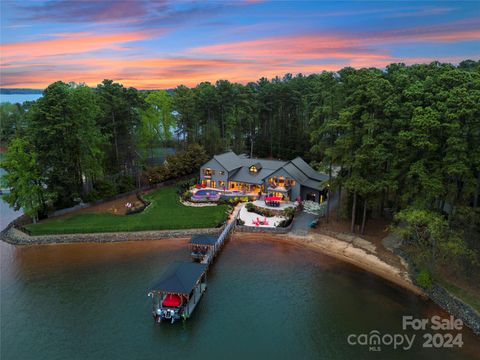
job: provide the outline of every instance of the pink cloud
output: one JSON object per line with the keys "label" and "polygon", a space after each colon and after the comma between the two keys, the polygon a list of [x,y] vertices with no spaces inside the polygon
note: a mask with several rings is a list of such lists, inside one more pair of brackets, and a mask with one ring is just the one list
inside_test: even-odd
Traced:
{"label": "pink cloud", "polygon": [[359,67],[383,67],[394,62],[416,63],[436,60],[457,62],[461,60],[455,57],[419,58],[400,58],[394,55],[387,44],[435,42],[440,43],[480,39],[480,27],[475,18],[448,24],[361,34],[331,33],[304,34],[283,36],[275,36],[203,46],[185,50],[171,57],[164,55],[143,57],[133,50],[141,50],[135,42],[146,40],[158,35],[155,31],[124,31],[97,35],[91,32],[57,33],[52,39],[4,44],[1,47],[2,76],[0,85],[11,87],[44,87],[57,80],[84,82],[92,87],[107,77],[128,85],[146,89],[157,88],[169,88],[182,84],[193,86],[202,81],[214,81],[222,79],[244,83],[263,77],[269,78],[287,73],[312,73],[324,70],[336,71],[346,66]]}
{"label": "pink cloud", "polygon": [[131,31],[127,32],[122,32],[98,35],[93,33],[86,32],[70,33],[63,33],[55,34],[53,39],[2,44],[0,47],[2,62],[23,61],[26,59],[35,59],[62,55],[63,56],[91,52],[104,49],[122,49],[123,44],[146,39],[153,36],[141,31]]}

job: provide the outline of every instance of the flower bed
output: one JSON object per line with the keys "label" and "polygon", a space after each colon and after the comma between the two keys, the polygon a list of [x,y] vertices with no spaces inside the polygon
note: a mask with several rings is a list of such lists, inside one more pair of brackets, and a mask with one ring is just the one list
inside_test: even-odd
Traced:
{"label": "flower bed", "polygon": [[139,213],[143,211],[150,205],[150,201],[145,200],[142,196],[141,194],[137,194],[137,197],[139,201],[134,203],[133,204],[129,202],[125,204],[126,208],[127,206],[126,215],[130,215]]}

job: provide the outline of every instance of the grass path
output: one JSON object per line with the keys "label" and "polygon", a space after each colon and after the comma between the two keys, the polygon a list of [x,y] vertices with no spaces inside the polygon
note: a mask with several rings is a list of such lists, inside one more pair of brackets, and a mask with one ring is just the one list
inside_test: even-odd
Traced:
{"label": "grass path", "polygon": [[176,187],[167,187],[151,192],[143,197],[152,202],[146,210],[138,214],[128,215],[116,215],[108,213],[91,213],[74,215],[67,218],[52,219],[35,224],[31,224],[25,227],[34,235],[61,234],[107,232],[126,231],[163,230],[215,227],[227,219],[227,206],[223,205],[208,207],[188,207],[180,204],[176,191]]}

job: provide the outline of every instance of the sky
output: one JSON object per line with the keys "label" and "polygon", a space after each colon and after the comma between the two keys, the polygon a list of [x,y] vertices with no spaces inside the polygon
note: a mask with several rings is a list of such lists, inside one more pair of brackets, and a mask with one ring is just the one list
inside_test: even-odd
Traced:
{"label": "sky", "polygon": [[264,77],[271,78],[289,73],[311,74],[323,71],[335,71],[347,66],[385,68],[389,63],[401,62],[410,64],[435,61],[457,63],[465,59],[480,60],[480,1],[411,1],[307,1],[197,1],[109,0],[99,1],[53,0],[47,1],[25,0],[1,0],[0,67],[0,88],[44,88],[56,80],[80,82],[93,86],[107,78],[141,89],[166,89],[181,85],[194,86],[203,81],[229,80],[233,82],[246,83]]}

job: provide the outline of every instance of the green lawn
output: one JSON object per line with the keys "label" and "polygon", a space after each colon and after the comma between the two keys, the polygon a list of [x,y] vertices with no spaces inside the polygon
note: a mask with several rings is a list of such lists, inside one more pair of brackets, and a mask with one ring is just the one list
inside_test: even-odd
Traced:
{"label": "green lawn", "polygon": [[168,187],[151,192],[143,197],[152,203],[141,213],[130,215],[117,215],[106,213],[98,213],[82,214],[60,219],[54,219],[26,226],[32,235],[105,232],[179,229],[215,227],[227,219],[227,205],[204,207],[186,207],[179,202],[175,187]]}

